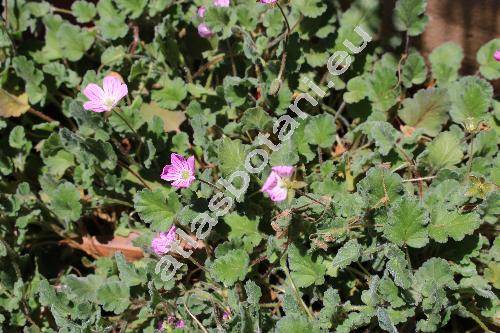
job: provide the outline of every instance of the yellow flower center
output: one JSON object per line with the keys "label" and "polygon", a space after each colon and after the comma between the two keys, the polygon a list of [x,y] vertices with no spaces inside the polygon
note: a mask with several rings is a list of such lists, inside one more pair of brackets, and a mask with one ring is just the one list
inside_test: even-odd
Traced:
{"label": "yellow flower center", "polygon": [[189,179],[190,175],[188,171],[183,171],[181,175],[181,177],[185,180]]}

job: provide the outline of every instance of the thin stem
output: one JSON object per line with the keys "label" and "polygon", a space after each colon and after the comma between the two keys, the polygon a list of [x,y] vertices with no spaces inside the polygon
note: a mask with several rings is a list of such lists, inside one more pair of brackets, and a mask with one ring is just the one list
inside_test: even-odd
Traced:
{"label": "thin stem", "polygon": [[322,205],[322,206],[326,207],[328,206],[324,203],[312,197],[308,194],[302,191],[297,191],[307,198],[313,201],[318,204]]}
{"label": "thin stem", "polygon": [[188,295],[187,299],[184,300],[183,304],[185,308],[188,313],[198,325],[204,333],[208,333],[207,329],[203,326],[203,325],[197,318],[189,309],[186,303],[188,302],[186,302],[189,297]]}
{"label": "thin stem", "polygon": [[284,18],[287,28],[287,33],[285,37],[284,48],[283,48],[281,64],[278,76],[278,78],[280,81],[283,75],[286,63],[287,53],[287,48],[289,36],[291,34],[291,30],[289,22],[287,17],[283,9],[280,5],[281,4],[277,3],[277,7],[278,7],[281,13]]}
{"label": "thin stem", "polygon": [[412,269],[412,265],[410,256],[408,248],[408,246],[406,245],[404,246],[405,252],[407,259],[410,269],[411,271]]}
{"label": "thin stem", "polygon": [[286,255],[285,263],[284,261],[283,265],[287,279],[289,280],[295,296],[297,300],[302,306],[309,317],[314,321],[314,317],[307,306],[304,301],[300,296],[287,267],[288,259],[288,252]]}
{"label": "thin stem", "polygon": [[428,177],[423,177],[408,179],[403,180],[402,182],[416,182],[424,180],[428,180],[436,178],[438,176],[426,176]]}
{"label": "thin stem", "polygon": [[124,163],[120,161],[118,161],[118,164],[122,167],[124,168],[137,178],[147,189],[151,190],[151,188],[145,181],[141,176],[134,171],[128,166]]}
{"label": "thin stem", "polygon": [[141,139],[138,134],[131,125],[120,113],[115,110],[117,109],[112,109],[113,113],[117,115],[127,126],[134,134],[139,140],[140,142],[141,140]]}
{"label": "thin stem", "polygon": [[54,119],[44,114],[43,113],[32,108],[28,109],[28,112],[42,119],[47,122],[57,122]]}
{"label": "thin stem", "polygon": [[226,43],[229,51],[229,56],[230,56],[232,72],[233,76],[237,76],[237,72],[236,65],[234,60],[233,51],[231,46],[228,39],[227,41],[226,39]]}
{"label": "thin stem", "polygon": [[51,8],[53,12],[57,12],[70,15],[74,16],[72,12],[72,11],[65,9],[52,6]]}
{"label": "thin stem", "polygon": [[201,182],[211,187],[220,192],[222,192],[222,190],[218,188],[215,184],[211,183],[200,178],[201,179],[197,179]]}
{"label": "thin stem", "polygon": [[468,176],[470,175],[471,171],[473,156],[473,151],[474,137],[472,137],[471,142],[469,146],[469,154],[467,164],[467,172]]}

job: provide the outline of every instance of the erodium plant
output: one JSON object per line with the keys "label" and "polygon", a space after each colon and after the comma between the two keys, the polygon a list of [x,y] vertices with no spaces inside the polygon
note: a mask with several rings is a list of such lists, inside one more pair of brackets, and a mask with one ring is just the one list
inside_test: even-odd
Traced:
{"label": "erodium plant", "polygon": [[103,0],[53,1],[5,0],[0,15],[0,332],[170,332],[274,332],[278,333],[331,332],[498,332],[500,252],[498,230],[500,169],[499,142],[500,103],[494,87],[500,77],[500,41],[495,35],[477,51],[448,41],[424,56],[419,50],[421,34],[444,34],[429,28],[425,0],[328,0],[246,0]]}
{"label": "erodium plant", "polygon": [[[217,182],[224,190],[217,191],[209,201],[208,208],[214,216],[210,216],[209,212],[199,213],[190,224],[190,229],[198,239],[205,239],[218,222],[219,218],[230,212],[234,204],[234,199],[241,201],[249,187],[250,175],[261,173],[269,163],[269,154],[267,150],[257,148],[252,150],[246,155],[244,165],[246,169],[234,171],[227,179],[221,177]],[[297,116],[298,121],[285,113],[273,123],[273,134],[278,136],[279,143],[275,144],[269,139],[270,133],[260,133],[257,137],[257,145],[264,145],[273,152],[277,152],[283,147],[283,143],[289,140],[300,125],[299,121],[304,120],[309,116],[299,108],[300,101],[305,100],[313,106],[318,106],[318,101],[308,93],[300,93],[289,107],[290,111]],[[373,38],[359,26],[355,26],[354,32],[362,38],[362,45],[356,46],[349,40],[344,40],[343,45],[348,49],[344,51],[338,51],[328,58],[327,65],[328,71],[333,75],[337,76],[346,72],[353,61],[352,57],[347,51],[354,55],[360,53]],[[290,190],[296,187],[294,182],[290,181],[294,168],[293,166],[274,166],[261,190],[268,193],[271,200],[279,202],[286,200]],[[189,186],[194,180],[193,172],[194,166],[194,157],[190,157],[191,162],[187,162],[176,154],[172,154],[172,164],[164,168],[161,178],[167,180],[175,180],[172,184],[176,188]],[[158,263],[155,270],[158,275],[161,271],[162,279],[171,279],[182,265],[173,255],[165,255]],[[305,77],[303,81],[321,98],[326,97],[326,92]],[[195,246],[197,242],[186,234],[183,229],[177,231],[181,239]],[[193,251],[184,251],[178,242],[175,247],[184,258],[191,256]],[[258,166],[251,164],[258,155]],[[334,88],[334,81],[329,81],[329,88]],[[236,181],[240,183],[239,187],[235,186]],[[233,197],[226,195],[228,191]],[[290,201],[294,196],[289,196]]]}

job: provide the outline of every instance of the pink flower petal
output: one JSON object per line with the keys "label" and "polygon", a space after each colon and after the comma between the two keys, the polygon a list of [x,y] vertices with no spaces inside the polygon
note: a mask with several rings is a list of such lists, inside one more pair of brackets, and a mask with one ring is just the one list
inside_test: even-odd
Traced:
{"label": "pink flower petal", "polygon": [[103,83],[104,92],[106,96],[112,98],[114,101],[115,106],[119,101],[120,100],[128,94],[128,89],[126,84],[122,83],[119,79],[114,76],[109,75],[104,78]]}
{"label": "pink flower petal", "polygon": [[104,97],[104,92],[101,87],[93,83],[91,83],[84,88],[83,93],[87,98],[91,101],[97,102],[102,100]]}
{"label": "pink flower petal", "polygon": [[276,172],[280,177],[289,177],[293,174],[294,170],[294,167],[292,166],[274,166],[276,167],[272,167],[272,170]]}
{"label": "pink flower petal", "polygon": [[197,11],[197,15],[201,18],[203,18],[205,16],[206,8],[204,6],[200,6]]}
{"label": "pink flower petal", "polygon": [[272,171],[265,182],[261,189],[262,192],[266,192],[270,190],[269,189],[273,188],[278,185],[277,184],[279,180],[278,176],[277,175],[274,171]]}
{"label": "pink flower petal", "polygon": [[90,110],[96,112],[104,112],[109,110],[99,101],[95,101],[91,100],[92,101],[85,102],[84,105],[83,104],[85,110]]}
{"label": "pink flower petal", "polygon": [[183,162],[185,161],[184,157],[178,154],[174,153],[172,153],[171,156],[171,163],[174,168],[178,170],[180,170],[184,169],[184,167]]}
{"label": "pink flower petal", "polygon": [[496,61],[500,61],[500,50],[496,50],[494,54],[494,57]]}
{"label": "pink flower petal", "polygon": [[190,174],[194,175],[195,171],[195,160],[194,156],[190,156],[187,160],[188,168],[190,172]]}
{"label": "pink flower petal", "polygon": [[205,23],[200,23],[198,27],[198,33],[200,37],[205,38],[210,38],[213,34],[211,30]]}
{"label": "pink flower petal", "polygon": [[230,3],[230,0],[214,0],[213,4],[214,4],[215,7],[229,7]]}
{"label": "pink flower petal", "polygon": [[286,188],[282,188],[278,186],[277,186],[268,192],[271,200],[275,202],[278,202],[283,201],[286,199],[287,195],[288,192]]}

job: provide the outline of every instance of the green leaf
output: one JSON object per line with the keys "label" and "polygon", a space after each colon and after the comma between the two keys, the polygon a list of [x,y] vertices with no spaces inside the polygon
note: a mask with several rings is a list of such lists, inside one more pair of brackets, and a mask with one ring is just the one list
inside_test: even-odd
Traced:
{"label": "green leaf", "polygon": [[439,85],[445,85],[456,80],[458,77],[458,71],[460,68],[464,56],[461,47],[455,43],[451,42],[443,44],[433,50],[429,57],[431,63],[433,79],[436,79]]}
{"label": "green leaf", "polygon": [[77,61],[81,59],[86,51],[90,49],[94,42],[94,36],[91,32],[86,29],[82,29],[77,26],[64,22],[59,28],[57,34],[57,38],[59,45],[61,49],[61,53],[62,57],[67,59],[70,61]]}
{"label": "green leaf", "polygon": [[398,111],[399,117],[409,126],[422,130],[422,132],[432,137],[438,135],[441,130],[443,125],[447,122],[448,118],[447,113],[450,105],[448,96],[446,90],[442,89],[432,89],[421,90],[416,93],[413,98],[408,98],[403,101],[403,108]]}
{"label": "green leaf", "polygon": [[376,110],[385,112],[397,103],[397,98],[399,94],[398,79],[394,68],[379,64],[371,75],[368,80],[368,88],[367,95],[369,100],[373,102],[373,108]]}
{"label": "green leaf", "polygon": [[368,84],[364,76],[358,76],[349,80],[347,84],[347,92],[344,92],[343,99],[346,103],[351,104],[356,103],[362,100],[367,96],[368,90]]}
{"label": "green leaf", "polygon": [[381,307],[377,307],[377,317],[380,328],[390,333],[398,333],[398,332],[388,313],[385,309]]}
{"label": "green leaf", "polygon": [[75,300],[79,302],[83,301],[96,302],[97,300],[97,291],[99,287],[103,284],[104,280],[103,276],[93,274],[82,277],[78,277],[72,274],[64,277],[64,283],[69,287],[71,292],[67,294],[71,300]]}
{"label": "green leaf", "polygon": [[394,15],[394,23],[397,30],[401,31],[405,31],[411,36],[415,36],[419,35],[423,32],[428,21],[428,18],[425,14],[427,4],[427,0],[397,0]]}
{"label": "green leaf", "polygon": [[125,22],[125,15],[117,10],[114,6],[112,0],[100,0],[97,5],[97,11],[99,15],[99,19],[96,23],[102,34],[103,38],[113,40],[125,37],[128,31],[128,26]]}
{"label": "green leaf", "polygon": [[96,9],[94,4],[86,1],[79,0],[72,3],[71,10],[74,15],[79,23],[85,23],[89,22],[93,19],[96,14]]}
{"label": "green leaf", "polygon": [[168,109],[175,109],[187,96],[187,88],[185,82],[177,77],[173,80],[167,80],[164,85],[163,89],[153,91],[152,95],[152,99],[158,103],[162,107]]}
{"label": "green leaf", "polygon": [[243,124],[242,131],[254,130],[258,130],[262,132],[269,128],[273,121],[271,116],[270,116],[260,107],[251,108],[246,110],[241,119],[241,123]]}
{"label": "green leaf", "polygon": [[142,13],[148,1],[149,0],[115,0],[115,1],[120,9],[124,11],[130,18],[134,19],[139,17]]}
{"label": "green leaf", "polygon": [[228,138],[223,138],[220,142],[218,146],[218,151],[217,153],[219,162],[219,166],[224,176],[229,176],[234,172],[238,170],[244,170],[244,165],[247,152],[247,147],[242,144],[240,140],[232,140]]}
{"label": "green leaf", "polygon": [[181,207],[177,194],[174,192],[167,193],[161,189],[157,189],[153,191],[145,189],[136,194],[134,197],[134,209],[138,212],[140,217],[156,231],[166,231],[171,226],[174,217]]}
{"label": "green leaf", "polygon": [[121,65],[125,56],[126,56],[126,52],[125,48],[121,45],[117,46],[111,46],[106,49],[101,55],[101,64],[107,66],[112,66]]}
{"label": "green leaf", "polygon": [[125,258],[121,252],[115,252],[115,258],[119,274],[120,280],[125,283],[128,287],[139,285],[146,282],[146,280],[143,275],[142,275],[135,269],[133,265],[126,262]]}
{"label": "green leaf", "polygon": [[418,158],[423,160],[425,164],[429,165],[432,169],[437,170],[444,168],[449,168],[459,163],[463,157],[463,147],[460,142],[460,139],[454,134],[450,132],[442,132],[429,144],[423,154]]}
{"label": "green leaf", "polygon": [[324,276],[326,272],[326,268],[321,257],[319,257],[314,261],[311,256],[305,254],[301,254],[298,248],[294,245],[290,245],[288,251],[288,258],[291,277],[298,288],[307,287],[313,284],[320,285],[324,283]]}
{"label": "green leaf", "polygon": [[333,259],[332,264],[335,269],[341,270],[348,266],[352,263],[358,261],[359,258],[362,252],[362,246],[358,243],[356,239],[351,239],[340,248],[337,253]]}
{"label": "green leaf", "polygon": [[386,122],[380,121],[366,121],[357,128],[368,136],[370,140],[373,140],[378,148],[381,155],[386,156],[391,150],[395,145],[398,140],[401,136],[401,133],[396,130],[392,125]]}
{"label": "green leaf", "polygon": [[296,0],[294,3],[294,10],[296,10],[300,13],[307,17],[314,18],[316,18],[322,14],[327,10],[327,7],[325,3],[324,3],[320,0]]}
{"label": "green leaf", "polygon": [[476,126],[480,121],[484,120],[491,105],[493,96],[493,88],[488,82],[480,78],[472,76],[464,77],[450,86],[449,90],[452,106],[450,113],[454,122],[461,124],[473,122]]}
{"label": "green leaf", "polygon": [[97,294],[98,302],[102,305],[104,310],[113,312],[117,314],[123,313],[128,307],[130,303],[130,292],[129,288],[119,281],[113,280],[115,279],[110,279],[98,288]]}
{"label": "green leaf", "polygon": [[358,192],[367,202],[370,207],[386,201],[391,202],[400,196],[403,191],[401,178],[398,174],[392,173],[388,170],[383,168],[371,168],[364,179],[358,183]]}
{"label": "green leaf", "polygon": [[392,246],[388,248],[386,256],[389,259],[387,263],[387,270],[393,278],[395,284],[404,289],[410,288],[412,280],[412,275],[407,261],[404,252],[396,247]]}
{"label": "green leaf", "polygon": [[15,126],[9,134],[8,142],[9,142],[10,147],[21,150],[24,147],[28,145],[28,141],[26,138],[24,127],[17,125],[19,126]]}
{"label": "green leaf", "polygon": [[247,273],[249,262],[249,257],[245,250],[240,249],[235,250],[231,250],[220,258],[215,259],[210,271],[214,275],[215,279],[223,283],[227,286],[234,285],[235,281],[243,281]]}
{"label": "green leaf", "polygon": [[253,248],[259,244],[262,239],[262,237],[258,229],[259,224],[259,220],[252,220],[245,216],[241,216],[234,212],[229,214],[224,217],[224,221],[231,229],[228,236],[228,240],[242,240],[245,245],[245,250],[251,252]]}
{"label": "green leaf", "polygon": [[60,150],[53,156],[48,157],[45,161],[47,168],[49,173],[53,175],[57,178],[61,178],[64,174],[68,168],[75,166],[74,158],[72,154],[64,150]]}
{"label": "green leaf", "polygon": [[480,72],[486,79],[491,80],[496,80],[500,78],[500,62],[494,58],[494,53],[498,50],[500,50],[500,38],[495,38],[484,45],[480,48],[478,52],[476,57],[477,61],[480,65]]}
{"label": "green leaf", "polygon": [[232,107],[238,107],[243,105],[246,101],[251,88],[255,87],[257,85],[257,81],[254,79],[243,79],[238,77],[232,76],[228,76],[224,78],[223,84],[224,96],[227,103]]}
{"label": "green leaf", "polygon": [[261,288],[253,281],[252,280],[248,280],[245,284],[245,290],[247,297],[247,302],[250,304],[255,305],[259,305],[260,299],[262,296]]}
{"label": "green leaf", "polygon": [[329,114],[322,114],[310,118],[305,128],[306,137],[309,144],[317,145],[322,148],[330,148],[333,144],[335,140],[336,128],[335,120],[333,116]]}
{"label": "green leaf", "polygon": [[461,241],[466,235],[470,235],[479,227],[480,223],[479,215],[475,213],[461,214],[455,211],[448,212],[440,207],[436,207],[431,214],[431,222],[428,227],[429,235],[430,237],[438,242],[443,243],[447,242],[449,237],[450,237],[457,241]]}
{"label": "green leaf", "polygon": [[299,156],[297,152],[298,150],[295,144],[292,140],[288,140],[281,143],[282,145],[279,150],[275,151],[271,154],[270,163],[271,166],[288,165],[296,165],[299,161]]}
{"label": "green leaf", "polygon": [[384,228],[384,234],[387,239],[399,246],[407,245],[411,247],[418,248],[425,246],[428,242],[428,236],[425,226],[428,222],[429,218],[427,213],[419,203],[417,199],[406,195],[392,205],[391,209],[389,210],[387,223]]}
{"label": "green leaf", "polygon": [[283,316],[276,324],[276,333],[302,333],[306,332],[311,333],[318,333],[321,331],[314,326],[304,317],[294,313],[294,314]]}
{"label": "green leaf", "polygon": [[72,71],[71,69],[67,69],[63,64],[56,62],[52,62],[43,66],[43,72],[53,75],[56,80],[56,85],[60,87],[64,82],[67,87],[76,87],[80,83],[81,79],[76,72]]}
{"label": "green leaf", "polygon": [[409,88],[413,85],[418,85],[424,83],[427,77],[427,69],[424,58],[420,54],[416,52],[417,53],[411,53],[406,60],[404,64],[402,73],[403,83],[405,87]]}
{"label": "green leaf", "polygon": [[418,292],[425,297],[430,297],[438,290],[446,287],[448,288],[452,288],[456,285],[453,279],[453,274],[449,264],[445,259],[439,258],[431,258],[424,263],[417,271],[414,276],[413,284],[413,288]]}
{"label": "green leaf", "polygon": [[61,219],[65,221],[75,221],[79,219],[81,215],[82,211],[82,205],[80,202],[80,194],[77,188],[72,183],[64,182],[58,186],[52,194],[51,208],[54,213]]}

